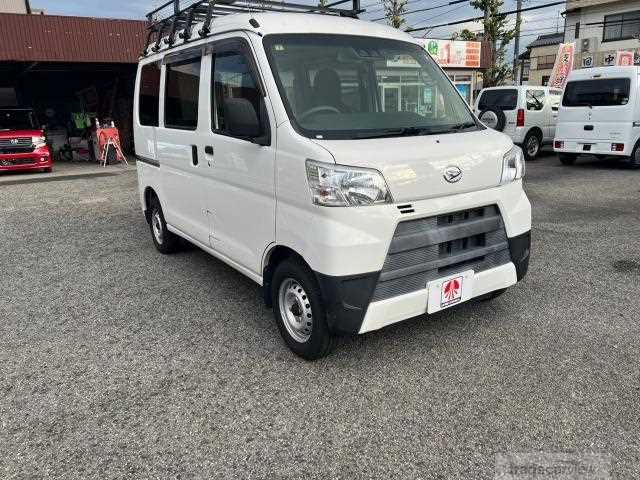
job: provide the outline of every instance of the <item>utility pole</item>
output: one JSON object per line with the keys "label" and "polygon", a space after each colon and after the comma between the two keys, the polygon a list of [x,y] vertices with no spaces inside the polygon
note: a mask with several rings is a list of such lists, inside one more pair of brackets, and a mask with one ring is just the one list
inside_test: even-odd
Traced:
{"label": "utility pole", "polygon": [[[488,45],[490,52],[489,58],[490,60],[490,65],[493,65],[494,61],[493,56],[493,40],[489,38],[489,33],[487,27],[489,23],[489,17],[490,19],[489,10],[489,0],[484,1],[484,11],[483,34],[483,41],[484,45]],[[487,73],[486,70],[483,74],[483,88],[489,86],[486,84],[487,78]]]}
{"label": "utility pole", "polygon": [[513,76],[514,84],[517,83],[516,75],[518,63],[520,37],[521,27],[520,29],[521,18],[522,0],[517,0],[516,9],[517,10],[516,17],[516,28],[514,40],[514,51],[513,72]]}

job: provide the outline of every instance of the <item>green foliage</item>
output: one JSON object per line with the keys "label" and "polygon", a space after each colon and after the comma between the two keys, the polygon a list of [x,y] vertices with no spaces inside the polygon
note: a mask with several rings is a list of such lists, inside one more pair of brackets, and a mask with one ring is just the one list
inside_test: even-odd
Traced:
{"label": "green foliage", "polygon": [[406,11],[407,0],[383,0],[384,9],[388,24],[395,28],[401,28],[405,23],[404,14]]}
{"label": "green foliage", "polygon": [[483,87],[502,85],[512,74],[511,66],[505,60],[506,48],[515,36],[517,27],[509,28],[507,16],[499,14],[500,9],[503,5],[503,0],[472,0],[470,3],[473,7],[483,12],[488,11],[488,19],[484,23],[485,40],[492,45],[491,66],[485,71],[483,79]]}
{"label": "green foliage", "polygon": [[473,41],[477,41],[477,34],[476,34],[468,29],[463,29],[462,31],[458,32],[454,32],[451,38],[451,40]]}

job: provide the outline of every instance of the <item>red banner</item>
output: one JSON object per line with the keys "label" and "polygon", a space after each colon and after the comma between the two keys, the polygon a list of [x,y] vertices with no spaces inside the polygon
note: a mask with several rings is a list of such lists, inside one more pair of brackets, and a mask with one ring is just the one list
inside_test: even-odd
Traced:
{"label": "red banner", "polygon": [[575,42],[560,44],[557,56],[555,61],[553,70],[549,80],[548,86],[555,88],[563,89],[565,86],[569,75],[573,69],[574,56],[575,50]]}

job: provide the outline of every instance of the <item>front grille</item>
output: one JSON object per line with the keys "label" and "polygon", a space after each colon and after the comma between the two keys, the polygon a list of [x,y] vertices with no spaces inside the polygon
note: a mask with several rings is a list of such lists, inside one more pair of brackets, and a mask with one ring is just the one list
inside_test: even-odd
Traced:
{"label": "front grille", "polygon": [[399,223],[394,234],[372,301],[378,301],[426,288],[427,282],[451,274],[468,270],[479,272],[505,264],[511,261],[507,237],[500,212],[496,204],[437,216],[406,221]]}
{"label": "front grille", "polygon": [[21,137],[17,138],[0,138],[0,154],[17,153],[26,153],[31,152],[34,150],[32,141],[32,137]]}

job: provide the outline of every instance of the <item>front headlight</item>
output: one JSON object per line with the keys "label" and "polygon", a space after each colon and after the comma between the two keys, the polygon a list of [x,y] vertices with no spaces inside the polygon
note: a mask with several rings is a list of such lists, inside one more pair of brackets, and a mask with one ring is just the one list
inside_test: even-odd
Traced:
{"label": "front headlight", "polygon": [[46,146],[46,138],[43,136],[35,136],[37,137],[32,137],[32,143],[36,149],[37,148],[38,148]]}
{"label": "front headlight", "polygon": [[506,184],[514,181],[523,178],[525,174],[525,162],[522,149],[514,144],[513,148],[506,153],[503,158],[503,167],[502,171],[501,184]]}
{"label": "front headlight", "polygon": [[342,207],[351,206],[364,206],[388,203],[392,203],[392,199],[383,176],[376,170],[323,163],[307,159],[306,168],[308,183],[311,191],[313,203],[322,206]]}

